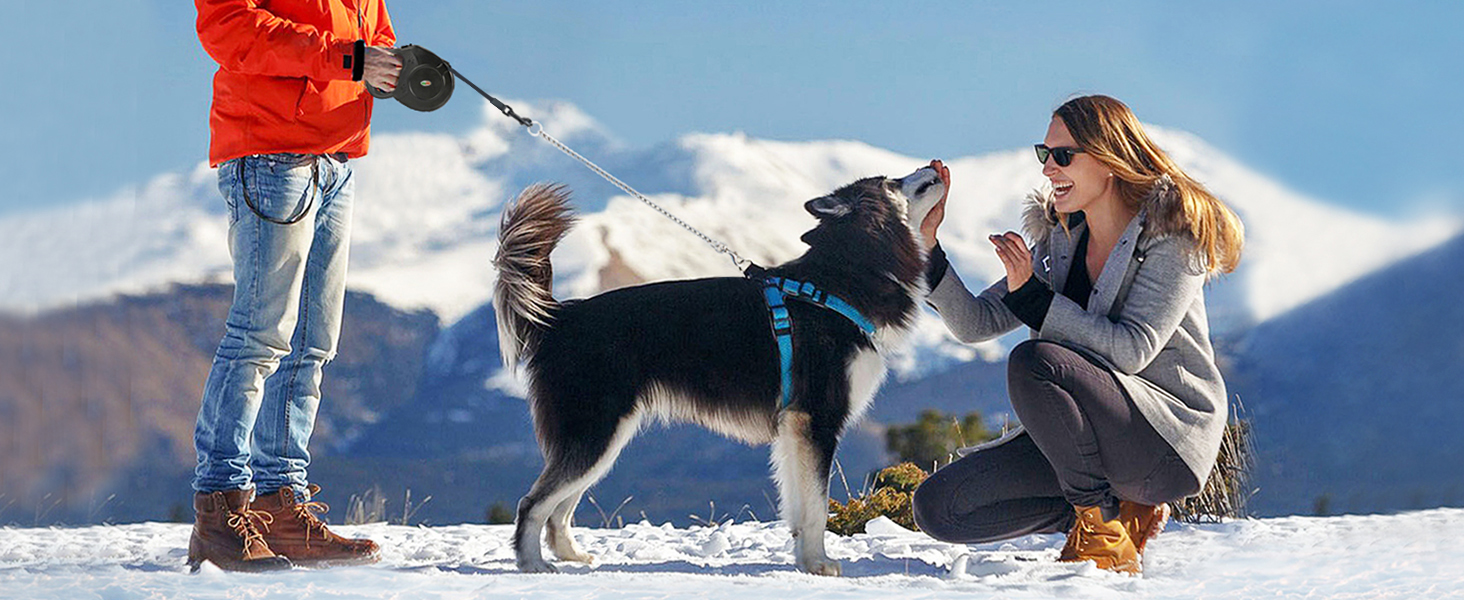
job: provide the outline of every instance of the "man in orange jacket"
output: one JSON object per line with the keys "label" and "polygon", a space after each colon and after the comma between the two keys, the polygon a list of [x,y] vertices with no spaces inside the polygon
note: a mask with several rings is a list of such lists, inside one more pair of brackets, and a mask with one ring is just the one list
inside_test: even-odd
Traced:
{"label": "man in orange jacket", "polygon": [[308,444],[320,398],[322,366],[335,356],[341,323],[354,192],[350,159],[366,155],[373,101],[362,82],[390,92],[402,67],[392,48],[396,41],[383,0],[196,0],[198,34],[206,51],[219,65],[212,89],[210,164],[218,168],[220,191],[228,205],[230,251],[234,266],[235,294],[205,388],[195,431],[198,462],[193,483],[196,517],[187,559],[196,569],[205,559],[226,570],[274,570],[297,564],[321,566],[376,561],[380,550],[372,540],[343,538],[329,531],[316,515],[327,507],[313,498],[320,488],[307,482]]}

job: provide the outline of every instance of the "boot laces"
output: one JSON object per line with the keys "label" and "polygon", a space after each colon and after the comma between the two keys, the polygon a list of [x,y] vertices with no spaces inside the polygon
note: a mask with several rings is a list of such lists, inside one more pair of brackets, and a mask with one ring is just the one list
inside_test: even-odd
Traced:
{"label": "boot laces", "polygon": [[308,548],[312,531],[316,532],[321,539],[327,538],[329,533],[324,522],[319,519],[316,513],[323,514],[329,512],[329,506],[323,502],[313,501],[296,504],[293,508],[294,514],[305,526],[305,542]]}
{"label": "boot laces", "polygon": [[273,516],[267,512],[254,510],[245,507],[235,511],[229,512],[225,523],[241,538],[246,549],[255,546],[265,545],[261,528],[264,532],[269,530],[269,525],[273,523]]}
{"label": "boot laces", "polygon": [[1103,524],[1107,522],[1091,520],[1081,515],[1068,537],[1068,546],[1080,553],[1087,553],[1096,548],[1101,548],[1106,544],[1102,539],[1112,536],[1112,531],[1107,531]]}
{"label": "boot laces", "polygon": [[1077,526],[1077,531],[1075,547],[1079,552],[1087,552],[1091,550],[1096,546],[1102,546],[1098,539],[1103,533],[1095,524],[1087,522],[1081,518]]}

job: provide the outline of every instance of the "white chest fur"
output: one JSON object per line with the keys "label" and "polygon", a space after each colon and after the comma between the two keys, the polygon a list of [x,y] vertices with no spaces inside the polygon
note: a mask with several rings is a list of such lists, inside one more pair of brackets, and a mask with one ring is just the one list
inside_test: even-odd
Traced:
{"label": "white chest fur", "polygon": [[881,355],[876,350],[861,350],[853,357],[848,367],[848,377],[850,384],[850,410],[844,425],[845,429],[859,420],[872,402],[874,396],[887,374],[887,370]]}

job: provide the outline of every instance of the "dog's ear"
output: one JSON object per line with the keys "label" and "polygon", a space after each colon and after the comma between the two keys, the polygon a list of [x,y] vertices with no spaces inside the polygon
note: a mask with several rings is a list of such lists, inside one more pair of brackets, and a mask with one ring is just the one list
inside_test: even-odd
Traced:
{"label": "dog's ear", "polygon": [[805,209],[814,216],[821,219],[842,217],[852,212],[852,207],[848,201],[837,196],[830,195],[821,197],[808,201],[805,205]]}

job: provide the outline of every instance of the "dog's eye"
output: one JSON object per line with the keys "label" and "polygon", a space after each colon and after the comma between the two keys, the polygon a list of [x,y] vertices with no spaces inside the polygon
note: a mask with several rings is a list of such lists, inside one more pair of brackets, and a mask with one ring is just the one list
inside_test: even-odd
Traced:
{"label": "dog's eye", "polygon": [[916,191],[916,195],[920,195],[925,193],[929,188],[935,184],[935,181],[930,181],[919,185]]}

